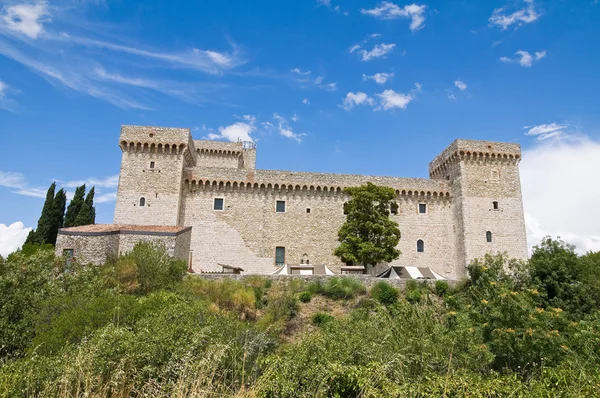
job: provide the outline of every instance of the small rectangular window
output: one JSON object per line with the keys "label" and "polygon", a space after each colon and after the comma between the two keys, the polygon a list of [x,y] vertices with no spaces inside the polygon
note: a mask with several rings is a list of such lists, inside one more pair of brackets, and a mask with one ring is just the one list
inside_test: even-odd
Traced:
{"label": "small rectangular window", "polygon": [[155,167],[155,163],[156,162],[152,161],[150,163],[150,169],[154,169]]}
{"label": "small rectangular window", "polygon": [[214,201],[214,210],[223,210],[224,200],[223,198],[215,198]]}
{"label": "small rectangular window", "polygon": [[306,211],[307,214],[310,214],[311,213],[311,209],[309,208],[307,208]]}
{"label": "small rectangular window", "polygon": [[498,210],[499,209],[499,205],[497,201],[494,201],[493,204],[493,208],[494,210]]}
{"label": "small rectangular window", "polygon": [[285,247],[276,247],[275,260],[276,265],[281,266],[283,266],[285,263]]}
{"label": "small rectangular window", "polygon": [[420,203],[419,206],[419,213],[424,214],[427,212],[427,208],[425,203]]}
{"label": "small rectangular window", "polygon": [[392,202],[390,205],[390,210],[391,214],[397,215],[398,213],[399,206],[396,202]]}
{"label": "small rectangular window", "polygon": [[284,201],[278,200],[276,203],[276,212],[285,212],[286,210],[286,202]]}

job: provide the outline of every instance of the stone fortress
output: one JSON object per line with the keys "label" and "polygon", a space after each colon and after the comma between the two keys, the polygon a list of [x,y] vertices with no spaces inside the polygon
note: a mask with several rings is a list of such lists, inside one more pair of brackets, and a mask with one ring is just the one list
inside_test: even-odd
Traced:
{"label": "stone fortress", "polygon": [[285,264],[325,265],[338,274],[344,264],[332,254],[338,244],[337,231],[345,220],[343,205],[348,199],[342,188],[368,183],[389,186],[395,190],[398,207],[393,209],[390,217],[399,223],[402,236],[397,248],[403,253],[391,264],[382,264],[370,272],[382,271],[390,266],[426,267],[448,279],[456,279],[465,276],[467,263],[488,253],[506,252],[511,258],[526,259],[527,251],[522,198],[518,165],[521,157],[519,144],[464,140],[456,140],[429,164],[429,179],[366,176],[269,170],[256,170],[256,145],[251,142],[220,142],[193,139],[189,129],[122,125],[119,143],[123,155],[113,225],[95,225],[61,229],[57,244],[57,253],[64,253],[100,264],[108,257],[129,251],[138,240],[162,240],[172,255],[187,260],[194,272],[217,272],[223,265],[242,268],[245,273],[271,273]]}

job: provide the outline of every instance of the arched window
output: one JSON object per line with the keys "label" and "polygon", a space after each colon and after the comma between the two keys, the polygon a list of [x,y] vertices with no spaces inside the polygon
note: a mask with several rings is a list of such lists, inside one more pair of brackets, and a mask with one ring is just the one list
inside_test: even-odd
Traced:
{"label": "arched window", "polygon": [[417,243],[417,252],[421,253],[424,252],[424,241],[422,240],[418,240]]}
{"label": "arched window", "polygon": [[142,207],[144,207],[146,203],[146,199],[143,197],[141,197],[139,202],[139,206]]}
{"label": "arched window", "polygon": [[499,208],[498,202],[496,201],[494,201],[493,204],[493,208],[494,210],[498,210]]}
{"label": "arched window", "polygon": [[486,241],[489,243],[493,242],[492,241],[492,232],[488,231],[486,233]]}

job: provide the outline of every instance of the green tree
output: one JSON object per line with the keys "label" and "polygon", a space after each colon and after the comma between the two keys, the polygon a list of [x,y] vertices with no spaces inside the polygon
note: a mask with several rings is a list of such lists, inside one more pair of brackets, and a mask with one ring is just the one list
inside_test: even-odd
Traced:
{"label": "green tree", "polygon": [[25,243],[38,244],[42,244],[48,242],[52,228],[52,223],[53,203],[54,201],[56,184],[53,181],[47,192],[41,215],[38,221],[37,228],[29,233]]}
{"label": "green tree", "polygon": [[77,187],[73,198],[70,202],[65,215],[64,220],[64,227],[70,227],[75,226],[75,220],[81,209],[84,203],[85,192],[86,188],[85,184]]}
{"label": "green tree", "polygon": [[390,207],[395,195],[393,188],[378,186],[369,182],[365,186],[345,188],[344,192],[352,198],[344,204],[344,211],[347,215],[347,219],[338,232],[338,238],[341,244],[333,253],[344,261],[350,261],[364,265],[375,265],[381,262],[389,262],[399,257],[400,252],[396,247],[401,237],[398,223],[389,219]]}
{"label": "green tree", "polygon": [[52,208],[50,230],[49,229],[47,240],[43,243],[49,243],[55,246],[57,238],[58,230],[63,227],[64,218],[66,203],[66,193],[64,189],[60,189],[54,198]]}
{"label": "green tree", "polygon": [[95,209],[93,203],[95,192],[95,187],[93,187],[88,193],[82,206],[74,222],[73,226],[77,226],[93,224],[95,223]]}

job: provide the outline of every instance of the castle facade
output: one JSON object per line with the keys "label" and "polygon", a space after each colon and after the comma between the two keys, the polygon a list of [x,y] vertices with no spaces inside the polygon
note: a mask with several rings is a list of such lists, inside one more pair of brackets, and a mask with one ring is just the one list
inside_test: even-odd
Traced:
{"label": "castle facade", "polygon": [[[394,188],[398,208],[393,208],[390,217],[399,223],[402,236],[397,248],[403,252],[397,260],[380,266],[381,271],[389,266],[426,267],[448,279],[456,279],[465,276],[467,263],[488,253],[506,252],[511,258],[526,259],[527,252],[523,207],[518,164],[522,156],[519,144],[464,140],[456,140],[429,164],[429,179],[368,176],[267,170],[256,170],[256,146],[250,142],[225,142],[193,140],[190,129],[137,126],[122,126],[119,142],[122,158],[113,227],[91,226],[62,229],[59,234],[57,252],[70,251],[70,255],[88,257],[89,261],[101,262],[87,247],[103,246],[102,255],[127,251],[135,240],[154,239],[168,241],[171,253],[189,261],[194,272],[219,272],[223,265],[242,268],[245,273],[270,273],[285,264],[324,264],[336,273],[344,264],[332,254],[338,243],[337,232],[345,220],[343,205],[348,199],[342,188],[361,185],[369,182]],[[107,236],[109,230],[114,243],[98,243]]]}

